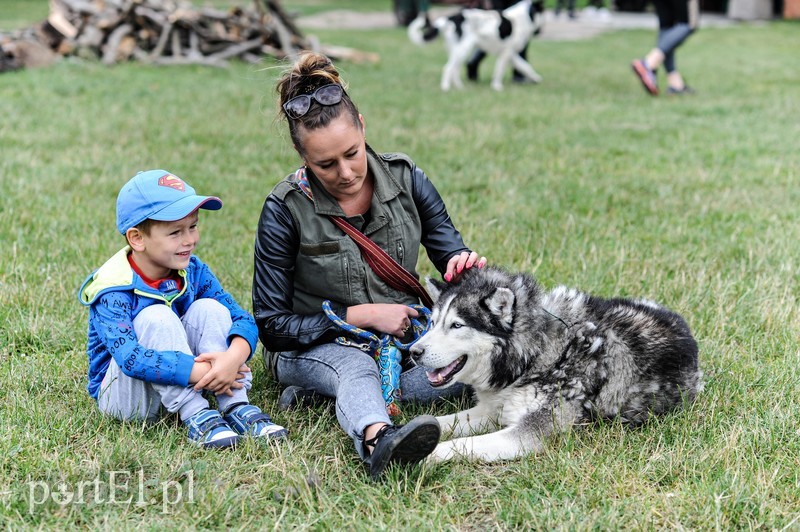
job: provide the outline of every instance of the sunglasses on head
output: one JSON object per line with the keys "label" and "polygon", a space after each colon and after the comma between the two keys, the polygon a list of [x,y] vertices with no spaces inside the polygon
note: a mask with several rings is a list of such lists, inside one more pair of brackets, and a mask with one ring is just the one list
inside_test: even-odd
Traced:
{"label": "sunglasses on head", "polygon": [[341,101],[344,91],[341,85],[333,83],[320,87],[310,94],[305,94],[297,96],[284,103],[283,108],[287,116],[292,119],[296,119],[302,117],[309,111],[312,100],[317,101],[320,105],[329,106],[337,104]]}

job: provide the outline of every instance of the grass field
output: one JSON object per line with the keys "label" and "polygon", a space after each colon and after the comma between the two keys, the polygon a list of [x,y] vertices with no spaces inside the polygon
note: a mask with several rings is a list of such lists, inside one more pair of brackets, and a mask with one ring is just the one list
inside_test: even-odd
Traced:
{"label": "grass field", "polygon": [[[371,482],[329,407],[286,413],[274,411],[278,388],[255,358],[253,400],[291,430],[290,440],[278,446],[245,445],[233,452],[214,453],[191,448],[179,423],[169,418],[155,425],[125,424],[102,418],[86,392],[86,312],[75,296],[82,279],[124,244],[114,226],[114,202],[119,186],[138,170],[163,167],[185,178],[202,193],[222,196],[225,209],[201,216],[203,236],[198,252],[242,304],[249,309],[253,237],[262,202],[274,183],[299,164],[281,124],[275,122],[274,81],[284,64],[234,65],[228,70],[124,64],[113,68],[68,60],[51,68],[0,74],[0,430],[0,527],[56,529],[215,529],[230,528],[321,529],[797,529],[800,525],[800,245],[800,28],[794,23],[777,22],[700,30],[680,51],[678,60],[696,96],[648,98],[629,71],[629,61],[652,46],[652,31],[623,31],[579,42],[534,41],[529,56],[546,81],[539,86],[509,86],[501,96],[488,89],[491,63],[483,66],[481,82],[459,93],[441,94],[437,80],[445,57],[440,45],[412,48],[402,30],[318,32],[322,41],[379,52],[379,64],[339,64],[366,119],[369,143],[379,151],[406,151],[435,182],[468,244],[502,266],[533,272],[546,287],[564,283],[606,296],[645,296],[662,302],[685,315],[700,344],[706,388],[691,407],[632,431],[610,422],[557,437],[541,455],[494,465],[462,463],[392,471],[383,482]],[[406,414],[451,412],[458,405],[407,406]],[[38,20],[41,8],[13,9],[11,20]],[[0,7],[0,28],[9,27],[6,12]],[[424,258],[422,272],[434,272]]]}

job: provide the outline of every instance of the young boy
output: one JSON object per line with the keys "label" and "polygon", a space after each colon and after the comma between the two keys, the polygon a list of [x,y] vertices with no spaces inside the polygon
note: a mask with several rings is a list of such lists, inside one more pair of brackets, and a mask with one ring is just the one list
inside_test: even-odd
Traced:
{"label": "young boy", "polygon": [[[253,318],[226,292],[210,269],[192,253],[199,242],[198,209],[217,210],[223,206],[220,198],[196,195],[195,190],[181,179],[162,169],[139,173],[123,186],[117,198],[117,228],[126,239],[127,245],[87,278],[79,290],[79,300],[89,308],[88,349],[89,368],[87,389],[102,412],[123,420],[156,420],[162,408],[179,415],[188,428],[189,439],[202,447],[231,447],[243,436],[268,439],[285,438],[288,432],[247,400],[247,391],[251,386],[251,372],[245,364],[256,348],[257,329]],[[214,392],[220,412],[211,408],[203,392]]]}

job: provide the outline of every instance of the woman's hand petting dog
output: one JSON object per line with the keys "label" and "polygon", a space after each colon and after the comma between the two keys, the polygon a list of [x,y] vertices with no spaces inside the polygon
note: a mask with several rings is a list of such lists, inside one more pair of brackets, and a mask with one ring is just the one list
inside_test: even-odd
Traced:
{"label": "woman's hand petting dog", "polygon": [[444,275],[444,280],[448,282],[455,282],[460,276],[462,272],[475,266],[478,268],[483,268],[487,263],[486,257],[482,257],[478,258],[478,254],[474,251],[470,253],[462,252],[461,254],[453,256],[448,262],[445,274]]}

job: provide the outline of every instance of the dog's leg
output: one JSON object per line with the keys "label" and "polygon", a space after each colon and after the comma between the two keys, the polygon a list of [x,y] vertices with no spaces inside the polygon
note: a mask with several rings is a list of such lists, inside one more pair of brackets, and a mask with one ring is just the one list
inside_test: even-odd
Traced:
{"label": "dog's leg", "polygon": [[427,460],[432,463],[449,460],[461,457],[472,460],[479,460],[488,462],[515,458],[541,451],[544,439],[553,433],[563,431],[571,427],[580,416],[580,406],[573,402],[564,401],[563,398],[555,397],[551,405],[558,402],[560,406],[554,406],[528,413],[511,426],[495,432],[478,436],[459,438],[439,443]]}
{"label": "dog's leg", "polygon": [[461,79],[459,71],[463,62],[458,61],[456,57],[451,57],[446,64],[443,70],[443,74],[442,78],[441,87],[442,91],[448,91],[453,85],[457,89],[463,89],[463,83]]}
{"label": "dog's leg", "polygon": [[460,41],[453,42],[448,51],[448,61],[444,68],[442,83],[442,90],[447,91],[452,86],[458,89],[463,89],[464,85],[461,76],[461,70],[470,58],[476,47],[475,39],[471,34],[465,34]]}
{"label": "dog's leg", "polygon": [[458,89],[462,89],[463,87],[459,71],[464,61],[462,56],[463,52],[457,47],[450,52],[448,60],[443,69],[441,84],[441,88],[443,91],[447,91],[453,86]]}
{"label": "dog's leg", "polygon": [[529,79],[535,83],[540,83],[543,79],[534,69],[530,63],[522,58],[517,54],[513,54],[510,59],[513,65],[516,70],[525,75]]}
{"label": "dog's leg", "polygon": [[460,78],[458,78],[458,69],[460,65],[449,59],[442,70],[441,89],[443,91],[449,91],[455,80],[455,84],[457,88],[461,88]]}
{"label": "dog's leg", "polygon": [[457,437],[464,436],[487,430],[487,429],[499,426],[498,417],[497,413],[486,407],[484,403],[480,403],[473,408],[453,414],[436,418],[439,423],[442,434],[450,434],[451,437]]}
{"label": "dog's leg", "polygon": [[518,425],[503,429],[499,431],[483,435],[455,439],[439,443],[427,460],[432,463],[450,460],[461,457],[471,460],[478,460],[486,462],[516,458],[542,449],[542,441],[534,435],[523,430]]}
{"label": "dog's leg", "polygon": [[491,88],[496,91],[503,91],[503,77],[509,62],[510,56],[508,51],[504,50],[499,54],[495,65],[491,84]]}

